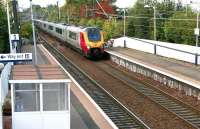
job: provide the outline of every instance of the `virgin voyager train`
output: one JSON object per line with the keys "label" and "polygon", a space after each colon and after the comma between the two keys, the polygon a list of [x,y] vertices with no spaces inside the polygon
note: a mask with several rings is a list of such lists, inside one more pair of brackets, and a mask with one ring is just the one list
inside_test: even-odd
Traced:
{"label": "virgin voyager train", "polygon": [[67,45],[69,45],[71,46],[83,54],[84,56],[89,57],[101,57],[104,53],[104,45],[103,32],[99,29],[96,27],[85,27],[70,25],[59,24],[45,21],[39,20],[35,20],[35,22],[36,26],[45,32],[57,38],[62,41]]}

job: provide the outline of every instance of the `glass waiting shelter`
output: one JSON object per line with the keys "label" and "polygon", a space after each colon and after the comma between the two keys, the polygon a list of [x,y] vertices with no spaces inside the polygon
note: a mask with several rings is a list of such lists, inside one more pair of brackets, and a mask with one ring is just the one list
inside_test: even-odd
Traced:
{"label": "glass waiting shelter", "polygon": [[11,85],[11,91],[12,113],[12,129],[70,129],[70,82],[71,82],[69,78],[63,70],[57,66],[45,65],[38,66],[32,65],[14,65],[11,72],[11,77],[9,81]]}

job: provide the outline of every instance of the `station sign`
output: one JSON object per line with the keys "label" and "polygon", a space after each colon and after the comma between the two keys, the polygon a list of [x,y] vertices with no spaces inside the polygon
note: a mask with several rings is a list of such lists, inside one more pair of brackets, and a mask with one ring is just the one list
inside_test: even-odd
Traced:
{"label": "station sign", "polygon": [[11,53],[16,53],[17,45],[19,42],[19,34],[11,34],[10,36],[11,44],[10,44],[12,47],[11,46],[12,50],[11,48]]}
{"label": "station sign", "polygon": [[194,34],[199,36],[199,28],[195,28],[194,33]]}
{"label": "station sign", "polygon": [[19,40],[19,34],[11,34],[10,37],[11,40]]}
{"label": "station sign", "polygon": [[9,62],[24,61],[32,61],[32,53],[19,53],[11,54],[13,53],[9,54],[0,54],[0,62]]}

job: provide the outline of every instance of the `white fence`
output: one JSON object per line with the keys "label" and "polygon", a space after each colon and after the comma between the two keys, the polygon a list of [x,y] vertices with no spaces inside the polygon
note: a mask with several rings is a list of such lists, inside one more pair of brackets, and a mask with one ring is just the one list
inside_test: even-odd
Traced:
{"label": "white fence", "polygon": [[124,47],[124,44],[126,44],[126,47],[129,48],[135,49],[137,50],[146,52],[159,55],[162,56],[184,61],[196,64],[200,64],[200,48],[194,47],[195,46],[177,44],[173,43],[162,42],[150,40],[140,39],[135,38],[121,37],[122,38],[115,39],[114,42],[113,47]]}
{"label": "white fence", "polygon": [[1,80],[0,85],[1,89],[0,87],[1,93],[0,91],[1,95],[1,101],[0,99],[2,105],[3,103],[5,98],[8,92],[9,78],[10,76],[12,63],[8,63],[7,66],[6,64],[1,74],[1,79],[0,77]]}
{"label": "white fence", "polygon": [[4,68],[2,72],[1,71],[0,80],[0,129],[4,128],[3,127],[3,122],[2,118],[3,120],[2,113],[2,107],[6,96],[8,92],[8,85],[11,69],[12,63],[8,63]]}

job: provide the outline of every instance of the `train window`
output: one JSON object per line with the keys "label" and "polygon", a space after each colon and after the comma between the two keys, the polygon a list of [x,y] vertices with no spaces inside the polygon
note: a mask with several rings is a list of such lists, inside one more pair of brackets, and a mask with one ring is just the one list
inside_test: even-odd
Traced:
{"label": "train window", "polygon": [[50,25],[48,26],[49,30],[53,30],[53,26]]}
{"label": "train window", "polygon": [[44,28],[46,28],[46,24],[44,24]]}
{"label": "train window", "polygon": [[69,31],[69,38],[76,40],[77,40],[77,34],[71,31]]}
{"label": "train window", "polygon": [[101,39],[101,35],[99,29],[95,28],[89,28],[87,29],[88,37],[89,41],[93,42],[96,41],[100,41]]}
{"label": "train window", "polygon": [[60,34],[62,34],[62,29],[58,28],[56,28],[56,32]]}

